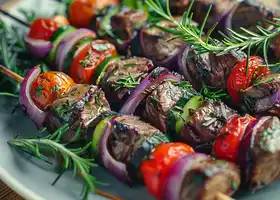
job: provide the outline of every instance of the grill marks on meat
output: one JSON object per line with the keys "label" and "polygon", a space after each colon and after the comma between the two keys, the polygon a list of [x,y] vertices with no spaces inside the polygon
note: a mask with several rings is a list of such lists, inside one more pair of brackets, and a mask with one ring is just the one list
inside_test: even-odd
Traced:
{"label": "grill marks on meat", "polygon": [[169,5],[170,5],[170,9],[172,13],[172,14],[181,15],[187,10],[189,2],[191,1],[189,0],[170,0]]}
{"label": "grill marks on meat", "polygon": [[[237,62],[243,60],[243,54],[235,53],[237,52],[231,52],[233,53],[229,53],[219,56],[218,56],[214,53],[208,53],[197,56],[192,59],[192,64],[186,67],[192,68],[194,68],[189,71],[191,72],[190,76],[193,77],[198,76],[199,82],[203,82],[207,85],[211,87],[214,87],[218,89],[224,89],[226,88],[226,84],[227,78],[229,74],[230,73]],[[198,87],[201,88],[201,85]]]}
{"label": "grill marks on meat", "polygon": [[248,186],[252,189],[259,189],[266,185],[267,185],[279,179],[280,177],[280,167],[279,169],[280,161],[280,122],[278,118],[269,116],[271,117],[262,117],[259,121],[255,126],[256,131],[253,136],[251,145],[252,165],[251,173],[249,175],[250,185]]}
{"label": "grill marks on meat", "polygon": [[268,112],[277,114],[278,112],[279,114],[279,100],[278,95],[276,95],[280,88],[280,75],[278,74],[269,74],[267,75],[262,77],[255,82],[255,84],[245,90],[241,91],[241,95],[243,103],[247,112],[256,113],[260,113],[268,111]]}
{"label": "grill marks on meat", "polygon": [[110,106],[106,99],[103,91],[96,86],[92,85],[88,85],[76,84],[70,89],[71,90],[53,102],[48,111],[48,115],[47,115],[45,123],[48,128],[52,131],[56,130],[64,124],[70,124],[72,130],[75,132],[80,125],[82,128],[86,128],[90,121],[102,113],[110,110]]}
{"label": "grill marks on meat", "polygon": [[202,24],[210,5],[212,5],[211,13],[210,14],[207,20],[207,22],[205,26],[206,29],[210,29],[213,25],[221,20],[223,16],[227,13],[234,7],[236,3],[234,1],[230,0],[196,0],[192,8],[192,12],[194,13],[193,18],[193,20],[199,22],[197,23]]}
{"label": "grill marks on meat", "polygon": [[225,124],[226,124],[228,120],[237,115],[237,113],[233,110],[220,101],[213,101],[209,100],[204,102],[201,107],[192,114],[192,117],[189,122],[185,124],[180,133],[180,137],[182,141],[186,142],[186,143],[195,147],[200,144],[211,142],[218,136],[218,133]]}
{"label": "grill marks on meat", "polygon": [[186,172],[181,188],[180,196],[180,200],[215,200],[218,192],[231,195],[236,190],[240,183],[240,179],[239,172],[238,168],[228,162],[208,159],[209,160],[202,160],[198,162],[194,162],[191,171]]}
{"label": "grill marks on meat", "polygon": [[[134,88],[132,87],[127,87],[123,84],[119,84],[120,80],[124,81],[129,79],[129,76],[134,78],[135,81],[140,83],[148,74],[149,69],[153,67],[153,65],[151,61],[145,58],[140,58],[138,57],[124,60],[116,61],[110,64],[110,65],[106,71],[106,72],[102,78],[101,82],[101,86],[104,91],[105,92],[110,103],[118,103],[120,107],[120,101],[129,96]],[[137,86],[136,84],[135,87]]]}
{"label": "grill marks on meat", "polygon": [[191,83],[196,90],[200,90],[202,87],[202,83],[206,84],[207,86],[214,87],[218,89],[226,89],[226,84],[227,78],[229,74],[232,70],[237,62],[241,61],[245,58],[245,54],[241,52],[232,51],[232,52],[222,55],[218,56],[214,53],[207,53],[199,55],[195,55],[195,53],[190,46],[187,46],[184,51],[182,55],[182,60],[180,60],[181,65],[182,65],[181,69],[181,73],[184,74],[185,79]]}
{"label": "grill marks on meat", "polygon": [[126,164],[129,164],[131,160],[133,155],[141,146],[144,141],[155,134],[160,132],[159,130],[150,125],[139,120],[139,118],[132,116],[122,116],[115,119],[117,122],[112,128],[112,132],[109,136],[107,146],[109,151],[114,158],[115,159]]}
{"label": "grill marks on meat", "polygon": [[231,14],[231,25],[233,30],[238,32],[240,31],[240,27],[243,27],[256,32],[257,31],[255,24],[264,20],[273,20],[274,17],[277,17],[276,12],[264,5],[259,2],[261,1],[249,0],[244,0],[238,4]]}
{"label": "grill marks on meat", "polygon": [[120,12],[119,12],[111,18],[111,25],[113,33],[119,38],[124,41],[127,40],[131,39],[135,33],[135,29],[139,28],[146,22],[148,18],[147,14],[143,11],[139,11],[130,9],[130,8],[125,7],[123,8],[122,8]]}
{"label": "grill marks on meat", "polygon": [[[145,49],[143,49],[145,55],[156,63],[158,63],[162,61],[170,56],[174,55],[184,43],[182,40],[177,39],[171,40],[167,42],[167,40],[168,40],[175,36],[171,34],[163,31],[160,29],[155,27],[151,27],[142,30],[142,40],[143,44],[142,44]],[[170,28],[175,28],[173,24],[167,21],[163,21],[158,24],[159,26]]]}
{"label": "grill marks on meat", "polygon": [[167,132],[166,128],[168,113],[169,110],[175,106],[177,102],[181,99],[184,93],[184,89],[174,85],[170,81],[166,81],[160,85],[150,94],[148,96],[146,99],[144,112],[143,113],[143,118],[153,125],[158,128],[163,132]]}

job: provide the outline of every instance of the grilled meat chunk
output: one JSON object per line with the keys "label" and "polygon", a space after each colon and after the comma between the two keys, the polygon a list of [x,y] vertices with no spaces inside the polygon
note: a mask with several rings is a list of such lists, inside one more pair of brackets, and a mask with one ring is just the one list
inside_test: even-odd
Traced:
{"label": "grilled meat chunk", "polygon": [[103,91],[96,86],[92,85],[88,85],[76,84],[65,94],[52,103],[52,104],[47,112],[47,116],[44,124],[48,127],[49,131],[53,132],[63,125],[68,123],[70,126],[70,134],[67,135],[68,139],[72,140],[71,139],[71,134],[74,134],[79,127],[81,127],[83,132],[84,132],[90,122],[95,118],[102,113],[110,110],[110,106],[106,99]]}

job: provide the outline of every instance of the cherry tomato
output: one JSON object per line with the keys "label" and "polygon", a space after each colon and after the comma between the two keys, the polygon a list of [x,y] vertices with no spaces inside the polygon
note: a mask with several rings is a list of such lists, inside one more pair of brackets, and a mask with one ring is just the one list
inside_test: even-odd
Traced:
{"label": "cherry tomato", "polygon": [[66,17],[62,15],[57,15],[51,18],[51,19],[57,23],[57,25],[61,27],[61,26],[70,25],[70,23]]}
{"label": "cherry tomato", "polygon": [[82,28],[87,28],[89,25],[91,20],[94,16],[94,13],[110,5],[119,5],[119,2],[116,0],[110,1],[112,0],[74,0],[70,5],[68,9],[69,17],[71,24],[77,27]]}
{"label": "cherry tomato", "polygon": [[30,91],[31,97],[34,102],[40,109],[44,110],[54,101],[60,96],[69,90],[70,88],[74,83],[74,82],[69,76],[62,72],[46,72],[41,74],[32,82],[31,89]]}
{"label": "cherry tomato", "polygon": [[159,144],[146,160],[143,161],[140,167],[141,172],[143,175],[144,181],[146,185],[146,186],[151,193],[153,195],[159,199],[161,198],[161,188],[160,184],[161,182],[162,184],[164,175],[165,175],[170,167],[180,158],[185,155],[190,153],[194,153],[194,150],[189,145],[181,143],[168,143],[164,144]]}
{"label": "cherry tomato", "polygon": [[53,34],[59,27],[59,26],[55,21],[50,19],[38,18],[31,24],[30,29],[28,36],[29,37],[33,39],[44,40],[48,41]]}
{"label": "cherry tomato", "polygon": [[256,120],[257,119],[249,115],[247,115],[243,117],[235,117],[230,120],[219,133],[220,135],[216,141],[214,142],[213,151],[214,154],[216,158],[236,163],[238,154],[239,148],[240,143],[248,125]]}
{"label": "cherry tomato", "polygon": [[255,56],[251,56],[249,60],[248,71],[246,74],[246,68],[247,58],[242,61],[237,63],[230,74],[227,81],[227,89],[228,93],[232,98],[234,103],[238,103],[239,101],[239,91],[245,89],[250,86],[253,82],[255,80],[260,77],[269,73],[269,68],[263,65],[263,59],[259,57]]}
{"label": "cherry tomato", "polygon": [[89,84],[94,73],[98,66],[104,61],[106,57],[111,56],[115,56],[116,54],[116,48],[112,44],[107,41],[103,40],[95,40],[90,44],[86,46],[75,56],[71,66],[70,69],[70,75],[76,83],[78,83]]}

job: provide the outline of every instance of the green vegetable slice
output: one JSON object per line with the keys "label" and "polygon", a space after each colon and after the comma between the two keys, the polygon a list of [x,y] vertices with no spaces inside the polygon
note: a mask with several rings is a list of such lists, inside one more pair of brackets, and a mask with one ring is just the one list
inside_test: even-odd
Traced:
{"label": "green vegetable slice", "polygon": [[52,36],[50,40],[52,41],[53,47],[50,52],[48,56],[48,60],[52,63],[54,62],[56,57],[57,49],[60,43],[65,37],[67,35],[72,32],[76,30],[76,28],[67,25],[67,26],[60,27]]}
{"label": "green vegetable slice", "polygon": [[92,83],[98,85],[100,83],[101,79],[103,76],[103,75],[106,71],[108,67],[111,62],[111,61],[120,59],[122,57],[118,56],[112,56],[108,57],[100,64],[96,70],[92,80]]}
{"label": "green vegetable slice", "polygon": [[203,97],[199,96],[193,96],[185,105],[183,109],[183,114],[182,112],[181,118],[180,118],[176,121],[175,130],[176,128],[176,133],[180,133],[181,130],[184,125],[184,123],[189,121],[191,117],[191,113],[192,109],[194,111],[198,109],[200,107],[204,100]]}
{"label": "green vegetable slice", "polygon": [[112,117],[111,115],[110,117],[108,117],[99,122],[95,129],[93,133],[92,142],[92,148],[94,155],[98,155],[99,151],[100,140],[104,131]]}

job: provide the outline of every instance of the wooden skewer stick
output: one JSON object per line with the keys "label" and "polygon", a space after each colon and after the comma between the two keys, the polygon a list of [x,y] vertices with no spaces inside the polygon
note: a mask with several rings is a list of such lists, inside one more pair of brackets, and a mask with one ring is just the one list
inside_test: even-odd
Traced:
{"label": "wooden skewer stick", "polygon": [[[6,67],[5,67],[2,65],[0,65],[0,72],[1,72],[14,80],[19,81],[17,82],[22,83],[24,79],[23,77],[12,71]],[[109,198],[113,200],[122,200],[122,198],[118,197],[115,196],[110,194],[97,189],[95,189],[96,194]]]}
{"label": "wooden skewer stick", "polygon": [[[0,65],[0,72],[1,72],[11,78],[21,83],[22,82],[24,78],[19,75],[16,73],[7,68],[2,65]],[[96,189],[95,192],[101,196],[103,196],[109,198],[113,200],[122,200],[121,198],[113,196],[113,195],[106,193],[100,190]],[[234,199],[220,192],[219,191],[216,195],[216,200],[234,200]]]}
{"label": "wooden skewer stick", "polygon": [[5,15],[10,18],[11,18],[21,24],[27,27],[31,26],[30,25],[30,24],[20,19],[19,18],[12,15],[11,14],[0,7],[0,13],[1,13]]}
{"label": "wooden skewer stick", "polygon": [[0,72],[1,72],[6,75],[12,79],[18,81],[16,82],[22,83],[24,79],[23,77],[12,71],[8,68],[3,66],[4,65],[0,65]]}

